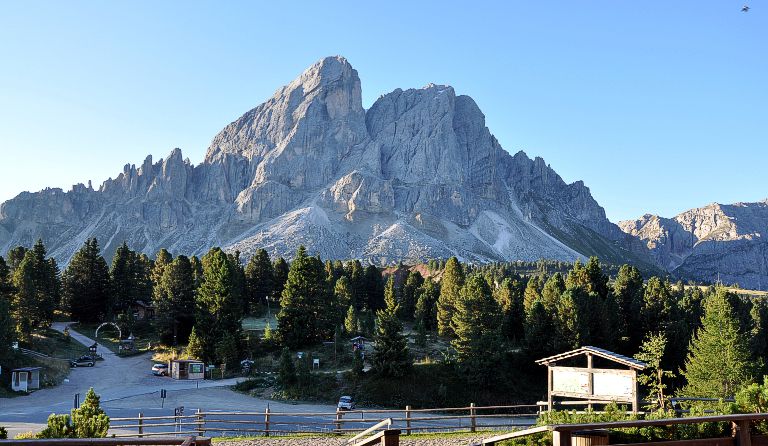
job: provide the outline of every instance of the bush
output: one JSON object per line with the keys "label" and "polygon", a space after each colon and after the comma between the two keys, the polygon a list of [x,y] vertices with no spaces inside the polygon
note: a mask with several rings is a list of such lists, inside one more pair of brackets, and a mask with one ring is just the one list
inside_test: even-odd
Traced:
{"label": "bush", "polygon": [[51,439],[68,438],[74,438],[74,431],[71,420],[71,416],[67,414],[51,414],[48,418],[47,423],[47,427],[37,435],[37,438]]}
{"label": "bush", "polygon": [[79,408],[71,410],[71,415],[63,414],[51,414],[48,419],[47,427],[41,432],[37,434],[37,438],[101,438],[106,437],[109,426],[109,418],[100,407],[100,397],[90,388],[83,403]]}
{"label": "bush", "polygon": [[0,426],[0,440],[7,439],[7,431],[5,427]]}
{"label": "bush", "polygon": [[25,432],[17,434],[14,438],[14,439],[19,440],[23,440],[34,439],[38,438],[36,433],[31,431],[27,432]]}

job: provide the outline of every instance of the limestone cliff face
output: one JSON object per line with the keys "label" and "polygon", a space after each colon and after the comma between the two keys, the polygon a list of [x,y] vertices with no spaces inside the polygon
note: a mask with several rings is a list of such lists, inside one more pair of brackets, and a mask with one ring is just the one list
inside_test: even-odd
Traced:
{"label": "limestone cliff face", "polygon": [[176,253],[199,254],[216,245],[248,254],[263,246],[276,255],[291,256],[300,244],[328,258],[361,258],[377,263],[417,261],[456,255],[470,261],[559,259],[570,260],[596,254],[613,261],[644,260],[633,239],[609,222],[583,182],[567,184],[541,159],[505,152],[485,125],[485,117],[471,97],[456,94],[451,87],[431,84],[421,89],[396,90],[379,98],[367,111],[363,109],[359,75],[343,57],[330,57],[319,61],[263,103],[231,123],[215,136],[201,165],[192,166],[177,149],[156,164],[149,158],[140,166],[127,165],[117,178],[108,180],[97,190],[80,184],[68,192],[53,189],[22,194],[0,206],[0,253],[17,244],[29,245],[41,236],[59,261],[65,263],[86,238],[97,236],[109,256],[122,241],[151,255],[163,246]]}
{"label": "limestone cliff face", "polygon": [[648,214],[636,220],[619,222],[620,229],[643,241],[659,264],[683,277],[690,277],[713,282],[719,280],[729,284],[737,283],[744,287],[762,289],[768,288],[768,240],[765,236],[768,232],[768,200],[760,202],[725,205],[714,203],[704,207],[689,210],[670,219]]}

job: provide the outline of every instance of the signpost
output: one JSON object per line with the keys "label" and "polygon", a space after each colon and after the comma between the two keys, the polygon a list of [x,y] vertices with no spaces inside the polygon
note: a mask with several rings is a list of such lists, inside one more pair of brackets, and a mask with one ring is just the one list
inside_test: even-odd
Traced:
{"label": "signpost", "polygon": [[163,408],[165,399],[167,397],[167,393],[166,389],[162,389],[160,390],[161,404],[161,408]]}
{"label": "signpost", "polygon": [[181,417],[183,417],[184,411],[184,406],[179,406],[174,409],[175,425],[175,432],[178,433],[182,431],[181,421]]}
{"label": "signpost", "polygon": [[[610,401],[615,402],[622,402],[632,404],[632,409],[636,414],[639,409],[639,396],[637,378],[638,371],[643,370],[647,365],[641,361],[595,347],[587,346],[578,349],[535,361],[541,365],[546,365],[548,369],[548,411],[553,409],[554,397],[558,397],[587,400],[589,409],[595,403]],[[575,367],[554,365],[561,361],[582,355],[586,357],[587,367]],[[601,358],[626,368],[596,368],[593,363],[594,358]]]}

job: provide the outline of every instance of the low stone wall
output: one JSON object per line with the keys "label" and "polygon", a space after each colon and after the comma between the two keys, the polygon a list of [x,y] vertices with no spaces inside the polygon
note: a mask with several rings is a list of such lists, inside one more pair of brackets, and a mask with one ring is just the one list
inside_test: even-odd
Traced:
{"label": "low stone wall", "polygon": [[[343,446],[345,443],[345,439],[338,437],[312,437],[288,438],[270,437],[272,438],[227,441],[214,443],[215,446]],[[493,435],[494,434],[485,434],[484,436],[472,435],[423,436],[425,437],[415,436],[411,437],[407,436],[400,436],[400,446],[466,446]]]}

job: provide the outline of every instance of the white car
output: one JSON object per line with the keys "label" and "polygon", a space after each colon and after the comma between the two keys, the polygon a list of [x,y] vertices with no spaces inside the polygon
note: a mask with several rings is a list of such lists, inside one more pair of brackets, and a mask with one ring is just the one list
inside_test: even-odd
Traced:
{"label": "white car", "polygon": [[165,364],[158,363],[153,365],[152,370],[151,368],[152,372],[155,376],[168,376],[168,366],[169,365]]}
{"label": "white car", "polygon": [[342,396],[340,398],[337,406],[339,410],[354,410],[355,408],[355,403],[352,397],[350,396]]}

